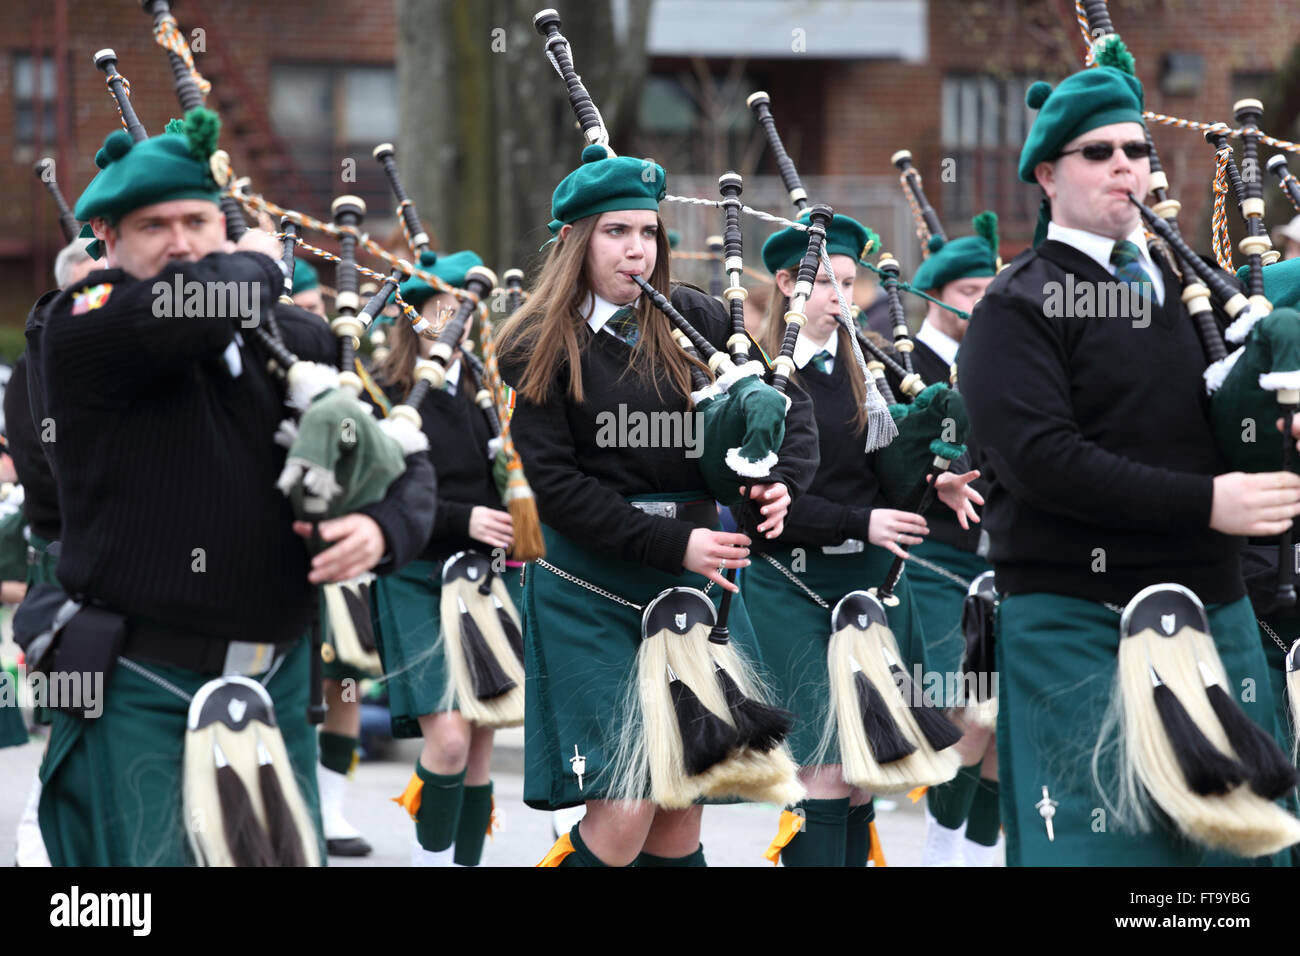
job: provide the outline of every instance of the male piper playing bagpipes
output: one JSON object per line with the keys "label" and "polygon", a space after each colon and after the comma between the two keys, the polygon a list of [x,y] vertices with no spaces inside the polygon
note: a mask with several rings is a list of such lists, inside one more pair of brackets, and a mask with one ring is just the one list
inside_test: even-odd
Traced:
{"label": "male piper playing bagpipes", "polygon": [[[996,644],[1000,691],[997,736],[1008,865],[1128,865],[1224,862],[1223,848],[1241,858],[1273,853],[1297,839],[1297,828],[1252,779],[1244,737],[1251,737],[1258,757],[1275,722],[1265,663],[1238,562],[1239,535],[1280,533],[1300,511],[1300,479],[1289,473],[1225,473],[1209,424],[1202,374],[1208,359],[1179,294],[1178,276],[1148,249],[1136,205],[1153,183],[1143,116],[1142,88],[1125,53],[1067,78],[1054,89],[1040,82],[1029,89],[1026,103],[1039,111],[1020,156],[1020,180],[1040,185],[1045,195],[1038,242],[998,275],[976,308],[960,352],[961,382],[990,486],[985,517],[1001,600]],[[1115,682],[1124,732],[1123,785],[1113,788],[1115,751],[1101,734]],[[1227,713],[1247,679],[1256,693],[1239,705],[1231,730]],[[1175,595],[1152,616],[1141,600],[1155,592]],[[1114,811],[1143,805],[1145,793],[1165,816]],[[1166,757],[1162,774],[1147,757],[1160,751]],[[1227,832],[1250,816],[1252,832]],[[1224,728],[1206,729],[1217,713]]]}
{"label": "male piper playing bagpipes", "polygon": [[[56,298],[46,310],[42,354],[47,414],[57,423],[58,441],[50,443],[64,525],[58,577],[83,608],[57,633],[54,666],[101,677],[98,719],[57,712],[42,772],[41,828],[55,865],[189,864],[199,862],[309,862],[323,858],[316,805],[314,728],[308,723],[308,630],[317,584],[399,567],[413,556],[430,532],[433,477],[427,465],[414,456],[377,502],[319,525],[294,520],[289,501],[276,487],[286,456],[272,439],[285,413],[283,387],[267,368],[288,353],[332,365],[338,344],[320,319],[274,301],[284,285],[279,242],[254,230],[231,246],[210,165],[218,125],[215,115],[195,109],[180,131],[136,141],[122,131],[111,134],[95,159],[101,171],[82,194],[75,213],[91,225],[106,265]],[[310,560],[303,540],[315,535],[324,545]],[[212,306],[216,289],[224,289],[226,309]],[[232,289],[247,308],[230,311]],[[182,812],[182,768],[188,812]]]}

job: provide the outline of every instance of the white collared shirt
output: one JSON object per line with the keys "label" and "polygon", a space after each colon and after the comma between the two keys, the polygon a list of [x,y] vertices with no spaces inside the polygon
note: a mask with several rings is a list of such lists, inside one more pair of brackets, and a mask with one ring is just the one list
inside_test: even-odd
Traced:
{"label": "white collared shirt", "polygon": [[[586,317],[587,323],[594,334],[603,329],[616,337],[615,333],[607,327],[608,320],[623,307],[614,304],[590,292],[588,298],[581,311]],[[628,304],[634,307],[639,298]]]}
{"label": "white collared shirt", "polygon": [[922,324],[915,337],[915,341],[925,344],[939,356],[949,367],[955,362],[960,343],[926,321]]}
{"label": "white collared shirt", "polygon": [[826,374],[832,373],[834,368],[834,361],[838,347],[838,327],[829,337],[824,345],[816,345],[807,337],[801,334],[796,340],[793,359],[797,369],[803,369],[819,352],[826,351],[831,357],[826,363]]}
{"label": "white collared shirt", "polygon": [[[1052,220],[1048,225],[1047,238],[1064,243],[1080,251],[1095,261],[1111,274],[1115,276],[1116,270],[1110,259],[1116,240],[1086,231],[1060,225]],[[1165,291],[1162,273],[1151,258],[1143,228],[1139,225],[1126,238],[1138,248],[1143,267],[1151,279],[1154,294],[1158,303],[1164,304]]]}
{"label": "white collared shirt", "polygon": [[448,393],[453,396],[456,394],[462,366],[464,360],[453,362],[447,370],[445,374],[445,387]]}

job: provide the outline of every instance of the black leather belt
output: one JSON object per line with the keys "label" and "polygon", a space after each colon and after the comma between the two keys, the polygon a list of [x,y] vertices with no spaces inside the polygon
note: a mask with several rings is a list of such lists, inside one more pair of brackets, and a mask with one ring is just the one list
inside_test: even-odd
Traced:
{"label": "black leather belt", "polygon": [[228,673],[259,674],[269,669],[275,659],[290,651],[297,641],[275,644],[210,639],[147,622],[135,620],[129,623],[129,632],[123,646],[122,656],[144,662],[176,667],[211,676],[220,676]]}

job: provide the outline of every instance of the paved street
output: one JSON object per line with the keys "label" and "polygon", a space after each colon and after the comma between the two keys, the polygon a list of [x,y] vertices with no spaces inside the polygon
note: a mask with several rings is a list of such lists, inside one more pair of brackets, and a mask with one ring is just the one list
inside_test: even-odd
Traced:
{"label": "paved street", "polygon": [[[409,866],[413,827],[405,813],[389,800],[402,792],[409,778],[419,745],[404,741],[385,760],[365,762],[359,767],[349,793],[348,816],[363,831],[376,850],[371,857],[360,860],[330,859],[333,866]],[[531,866],[541,859],[553,841],[549,814],[529,809],[522,802],[522,730],[499,734],[495,778],[497,810],[503,829],[486,844],[483,863],[488,866]],[[778,808],[755,805],[709,807],[704,812],[702,840],[711,866],[768,866],[762,855],[777,827]],[[0,865],[8,865],[13,859],[15,827],[40,758],[42,744],[32,743],[23,747],[0,749]],[[924,830],[923,809],[900,796],[897,802],[877,800],[877,826],[889,865],[913,866],[919,862]]]}

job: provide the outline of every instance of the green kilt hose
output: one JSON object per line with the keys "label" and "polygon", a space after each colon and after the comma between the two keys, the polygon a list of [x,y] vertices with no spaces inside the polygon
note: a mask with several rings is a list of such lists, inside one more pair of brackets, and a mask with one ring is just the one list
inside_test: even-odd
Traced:
{"label": "green kilt hose", "polygon": [[[810,766],[821,741],[829,706],[828,644],[831,636],[831,611],[820,606],[757,553],[742,574],[742,590],[751,620],[758,621],[758,641],[775,703],[796,715],[788,741],[796,764]],[[848,592],[878,587],[884,580],[894,555],[884,549],[868,545],[863,552],[828,556],[816,547],[787,548],[772,552],[772,557],[832,607]],[[900,600],[898,606],[885,608],[908,675],[914,679],[916,666],[926,675],[930,674],[915,594],[909,584],[912,570],[909,564],[895,592]],[[821,763],[839,763],[838,747],[834,744]],[[795,571],[795,552],[801,552],[804,570]],[[923,679],[915,682],[924,690],[929,690]]]}
{"label": "green kilt hose", "polygon": [[[383,663],[393,735],[397,738],[419,738],[421,734],[418,717],[440,711],[448,679],[445,655],[439,643],[441,624],[442,562],[415,560],[393,574],[377,577],[372,587],[372,609],[378,648]],[[502,578],[516,607],[524,618],[521,586],[517,569],[508,567]]]}
{"label": "green kilt hose", "polygon": [[[999,677],[998,756],[1008,866],[1143,866],[1246,865],[1252,861],[1203,849],[1185,840],[1171,828],[1157,827],[1147,834],[1128,831],[1112,814],[1092,777],[1092,751],[1114,688],[1119,644],[1119,614],[1096,602],[1057,594],[1039,593],[1002,597],[997,614],[996,651]],[[1259,644],[1259,630],[1247,597],[1228,604],[1206,607],[1214,640],[1237,699],[1248,678],[1254,686],[1254,699],[1240,702],[1248,715],[1280,739],[1268,667]],[[1055,802],[1054,841],[1049,842],[1043,819],[1035,808],[1045,786]],[[1113,804],[1117,770],[1112,759],[1102,763],[1099,774]],[[1286,858],[1280,854],[1253,862],[1265,864]]]}
{"label": "green kilt hose", "polygon": [[[608,797],[614,782],[604,777],[627,710],[623,707],[641,638],[642,612],[608,599],[536,565],[529,568],[524,588],[525,662],[525,760],[524,803],[535,809],[558,809]],[[710,582],[691,572],[678,575],[596,554],[543,524],[547,563],[642,607],[668,587],[693,587],[702,591]],[[731,602],[728,625],[735,650],[757,667],[759,660],[757,642],[743,598],[736,594]],[[576,753],[586,759],[581,788],[570,760]],[[700,498],[698,494],[656,496],[658,500]],[[708,593],[716,608],[722,589],[715,587]]]}
{"label": "green kilt hose", "polygon": [[[962,665],[965,652],[965,640],[961,625],[963,605],[970,582],[993,567],[987,561],[975,554],[938,541],[928,540],[908,549],[912,559],[905,565],[915,608],[921,619],[928,666],[943,677],[944,696],[941,703],[945,707],[957,706],[956,692],[961,686]],[[917,559],[942,568],[968,582],[965,586],[921,563]]]}
{"label": "green kilt hose", "polygon": [[[89,720],[54,712],[47,752],[40,770],[42,789],[39,816],[43,839],[53,866],[187,866],[195,863],[188,839],[182,804],[182,771],[186,721],[190,702],[119,662],[104,691],[101,716]],[[274,704],[278,723],[304,802],[321,838],[316,778],[317,733],[305,718],[309,691],[308,642],[299,641],[269,677],[261,676]],[[139,665],[191,696],[212,678],[189,670],[149,663]],[[319,858],[327,859],[322,839]]]}

